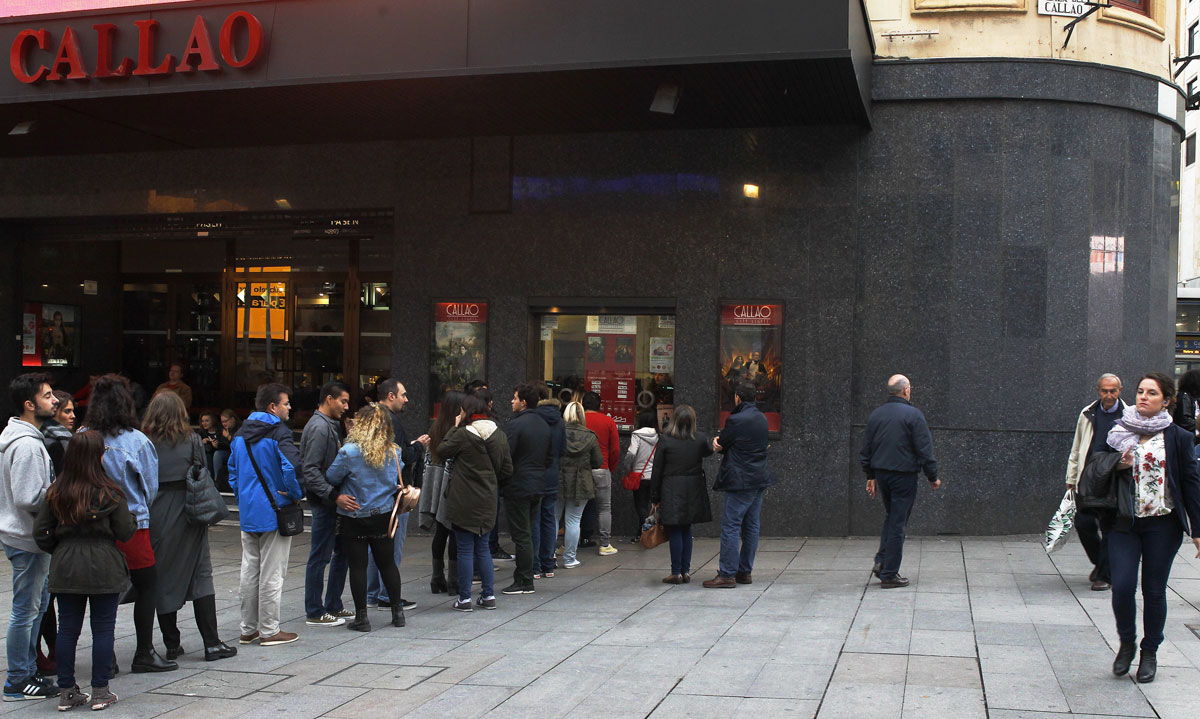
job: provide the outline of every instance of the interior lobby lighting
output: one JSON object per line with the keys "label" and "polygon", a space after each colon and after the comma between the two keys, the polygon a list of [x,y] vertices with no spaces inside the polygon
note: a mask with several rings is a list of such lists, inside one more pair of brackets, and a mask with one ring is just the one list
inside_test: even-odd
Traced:
{"label": "interior lobby lighting", "polygon": [[681,93],[681,89],[678,85],[663,83],[658,87],[649,109],[652,112],[662,114],[674,115],[679,104]]}
{"label": "interior lobby lighting", "polygon": [[25,135],[30,134],[35,124],[35,121],[20,121],[7,134],[11,136]]}
{"label": "interior lobby lighting", "polygon": [[759,199],[759,186],[754,184],[744,184],[743,189],[743,193],[745,197],[753,199]]}
{"label": "interior lobby lighting", "polygon": [[292,208],[289,201],[285,198],[279,198],[275,200],[275,203],[279,209],[286,210],[291,210]]}

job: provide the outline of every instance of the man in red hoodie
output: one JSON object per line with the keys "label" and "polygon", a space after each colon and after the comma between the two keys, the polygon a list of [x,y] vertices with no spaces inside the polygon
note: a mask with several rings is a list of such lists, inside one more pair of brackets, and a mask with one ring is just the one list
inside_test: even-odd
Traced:
{"label": "man in red hoodie", "polygon": [[596,434],[604,461],[602,468],[592,470],[596,493],[595,501],[598,518],[599,538],[599,554],[603,556],[616,554],[618,550],[611,545],[611,498],[612,476],[620,461],[621,453],[620,441],[616,424],[611,417],[600,412],[601,399],[596,392],[586,392],[582,399],[587,427]]}

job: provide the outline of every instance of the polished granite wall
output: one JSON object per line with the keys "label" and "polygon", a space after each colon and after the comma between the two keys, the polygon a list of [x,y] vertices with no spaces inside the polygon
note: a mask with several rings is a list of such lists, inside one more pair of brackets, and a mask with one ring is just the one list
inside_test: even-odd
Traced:
{"label": "polished granite wall", "polygon": [[[1057,505],[1074,422],[1100,372],[1117,371],[1132,385],[1141,371],[1172,368],[1176,219],[1172,183],[1178,176],[1178,129],[1146,108],[1146,77],[1121,74],[1125,95],[1106,94],[1111,72],[1095,70],[1098,102],[1062,101],[1040,84],[1037,99],[947,96],[924,65],[912,75],[891,67],[878,74],[873,128],[795,128],[522,137],[513,139],[514,200],[511,212],[471,214],[471,141],[457,140],[176,153],[138,157],[115,165],[106,158],[78,158],[80,174],[114,178],[91,193],[73,193],[44,179],[14,180],[35,161],[0,160],[0,217],[140,212],[147,188],[228,199],[249,210],[269,210],[280,195],[298,209],[395,205],[393,369],[406,380],[412,404],[405,417],[411,434],[425,429],[431,302],[447,298],[489,301],[489,381],[500,396],[533,371],[527,348],[530,297],[652,297],[676,301],[676,401],[695,405],[703,428],[714,428],[718,306],[725,300],[779,300],[785,308],[784,431],[770,451],[778,482],[764,505],[763,533],[775,535],[874,533],[883,511],[865,496],[856,457],[863,424],[895,371],[912,377],[915,402],[930,420],[946,486],[936,495],[922,491],[912,522],[912,533],[994,534],[1039,532]],[[616,491],[614,531],[629,532],[634,524],[627,492]],[[1092,255],[1094,237],[1123,238],[1123,257]],[[949,65],[943,71],[970,78],[985,70]],[[741,196],[747,182],[762,188],[757,202]]]}

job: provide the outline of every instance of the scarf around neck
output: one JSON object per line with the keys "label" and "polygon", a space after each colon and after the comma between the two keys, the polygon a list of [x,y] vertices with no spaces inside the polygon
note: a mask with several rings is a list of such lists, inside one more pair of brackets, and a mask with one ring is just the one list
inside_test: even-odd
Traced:
{"label": "scarf around neck", "polygon": [[1122,454],[1136,445],[1141,437],[1151,435],[1164,431],[1172,422],[1171,415],[1165,410],[1152,417],[1143,417],[1137,410],[1135,406],[1131,405],[1125,409],[1123,414],[1110,431],[1107,438],[1108,445]]}

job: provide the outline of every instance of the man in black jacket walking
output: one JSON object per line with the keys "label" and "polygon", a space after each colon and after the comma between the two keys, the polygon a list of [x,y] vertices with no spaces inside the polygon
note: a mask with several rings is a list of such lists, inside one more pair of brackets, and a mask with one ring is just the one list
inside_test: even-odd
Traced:
{"label": "man in black jacket walking", "polygon": [[532,531],[538,519],[546,472],[553,460],[552,432],[546,421],[537,414],[538,390],[533,384],[526,382],[516,386],[511,402],[513,415],[504,426],[514,467],[510,478],[500,478],[500,491],[503,498],[510,534],[514,542],[516,558],[512,585],[501,591],[509,595],[534,593],[534,558]]}
{"label": "man in black jacket walking", "polygon": [[940,487],[929,428],[923,414],[910,404],[912,384],[904,375],[893,375],[888,382],[889,397],[886,403],[874,410],[870,416],[864,434],[859,459],[867,478],[866,491],[873,499],[877,493],[881,496],[887,514],[881,536],[880,547],[872,570],[884,589],[909,586],[909,579],[899,576],[906,526],[916,499],[918,470],[923,470],[934,491]]}
{"label": "man in black jacket walking", "polygon": [[714,490],[725,492],[718,575],[702,584],[707,588],[733,588],[738,584],[752,584],[752,569],[759,539],[761,510],[764,491],[774,480],[767,464],[768,424],[766,418],[755,405],[756,387],[748,382],[741,382],[735,389],[735,406],[720,434],[713,441],[713,450],[724,455]]}

